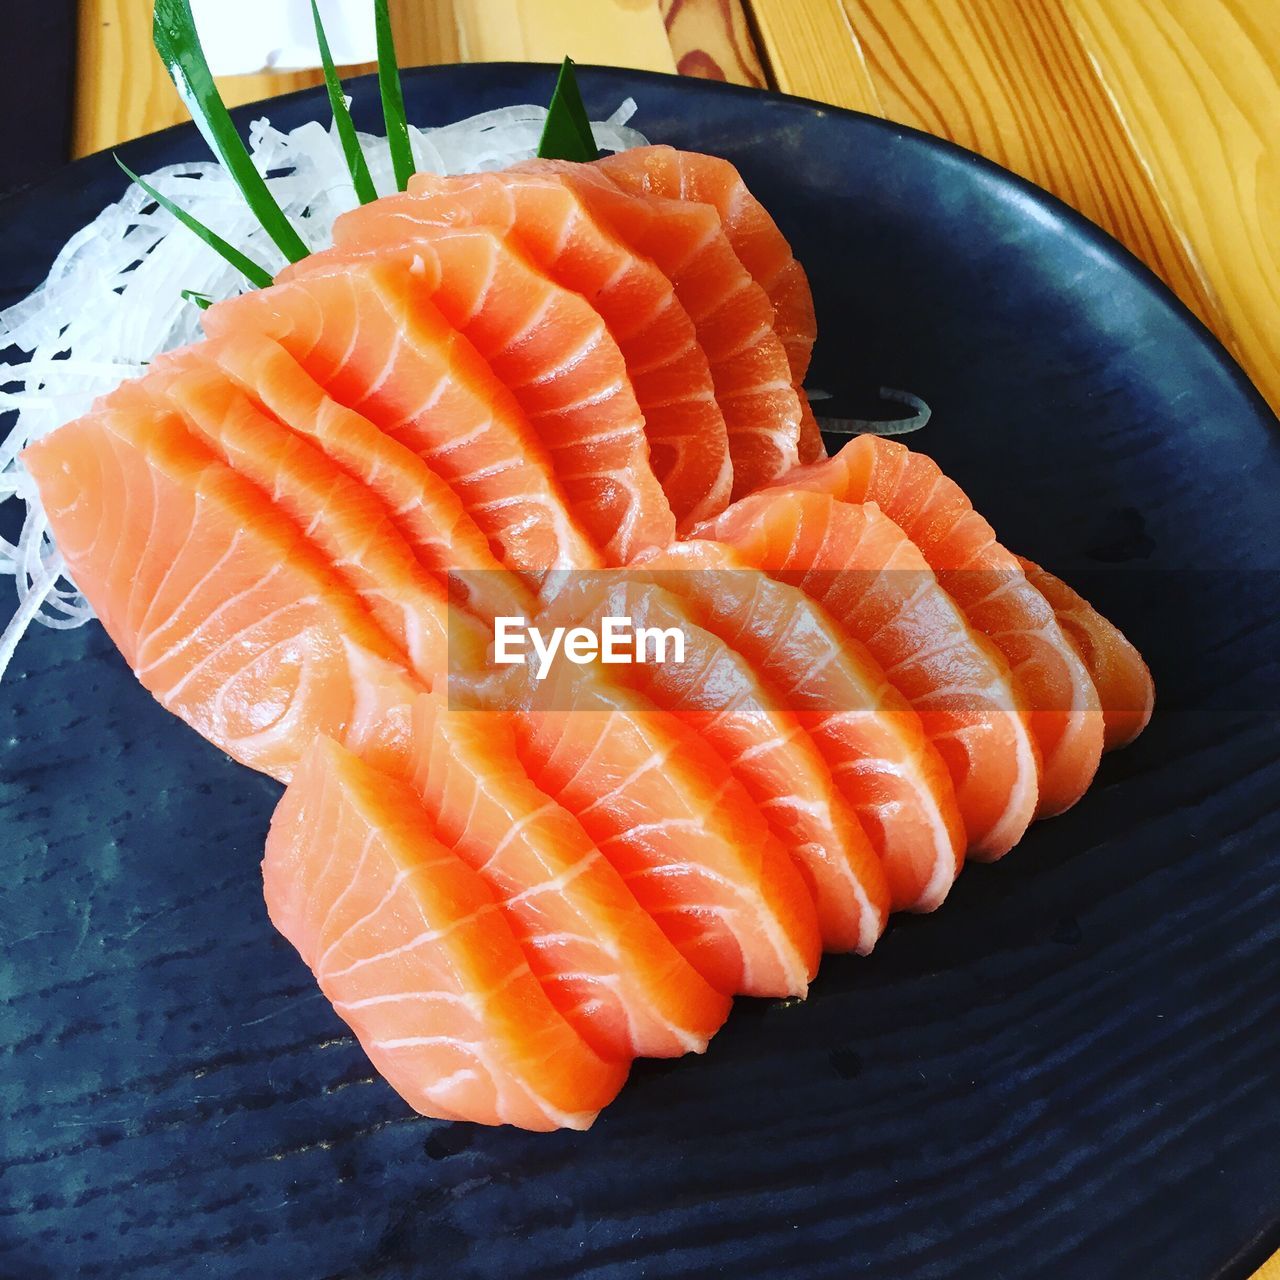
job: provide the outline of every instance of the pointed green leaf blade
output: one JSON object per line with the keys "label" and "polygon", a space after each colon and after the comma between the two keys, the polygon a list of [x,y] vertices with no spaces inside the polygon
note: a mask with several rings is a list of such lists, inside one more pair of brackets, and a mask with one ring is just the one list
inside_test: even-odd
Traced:
{"label": "pointed green leaf blade", "polygon": [[270,273],[170,199],[145,180],[134,173],[116,156],[116,162],[123,172],[152,199],[250,280],[256,287],[267,288],[273,283]]}
{"label": "pointed green leaf blade", "polygon": [[213,304],[212,299],[207,295],[197,290],[183,289],[180,295],[184,301],[192,303],[199,309],[203,311],[209,309]]}
{"label": "pointed green leaf blade", "polygon": [[599,159],[599,153],[577,81],[572,60],[566,56],[561,66],[540,140],[537,154],[540,158],[559,159],[580,162],[589,162]]}
{"label": "pointed green leaf blade", "polygon": [[399,66],[388,7],[387,0],[374,0],[379,84],[383,107],[384,121],[393,168],[398,189],[404,191],[416,170],[409,133]]}
{"label": "pointed green leaf blade", "polygon": [[335,124],[357,196],[361,204],[368,204],[377,199],[377,193],[362,150],[331,52],[316,0],[311,0],[312,15],[323,68],[326,86]]}
{"label": "pointed green leaf blade", "polygon": [[290,261],[297,262],[310,252],[280,208],[254,164],[224,105],[205,58],[188,0],[155,0],[153,19],[153,42],[179,93],[208,144],[231,175],[266,232]]}

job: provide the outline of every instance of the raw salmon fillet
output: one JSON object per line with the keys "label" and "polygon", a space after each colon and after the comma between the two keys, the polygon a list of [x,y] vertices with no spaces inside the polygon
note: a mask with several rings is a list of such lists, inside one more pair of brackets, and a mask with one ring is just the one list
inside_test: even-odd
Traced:
{"label": "raw salmon fillet", "polygon": [[802,463],[815,460],[826,452],[803,390],[816,337],[816,314],[807,276],[772,217],[746,186],[736,168],[724,158],[662,146],[648,146],[603,157],[595,164],[622,188],[635,192],[707,204],[715,207],[734,252],[768,297],[775,311],[775,329],[788,357],[792,383],[798,394],[803,413],[799,446]]}
{"label": "raw salmon fillet", "polygon": [[959,605],[973,627],[987,636],[1005,656],[1015,683],[1030,709],[1030,725],[1041,755],[1039,818],[1062,812],[1080,799],[1094,777],[1103,746],[1103,712],[1089,671],[1055,617],[1053,608],[1027,577],[1016,557],[999,544],[990,525],[975,511],[965,494],[929,457],[890,440],[865,434],[851,441],[832,458],[797,469],[782,481],[787,488],[812,489],[851,503],[873,502],[914,541],[943,587]]}
{"label": "raw salmon fillet", "polygon": [[644,422],[652,467],[680,526],[715,515],[728,503],[732,482],[728,438],[709,367],[692,322],[665,275],[648,259],[639,257],[593,215],[571,185],[535,175],[511,173],[449,177],[421,174],[414,180],[414,196],[390,196],[338,218],[334,230],[335,245],[349,252],[388,253],[413,245],[423,224],[490,227],[505,237],[559,285],[581,295],[598,311],[623,357]]}
{"label": "raw salmon fillet", "polygon": [[1038,795],[1038,757],[1024,711],[1003,658],[988,640],[973,630],[909,538],[873,504],[855,506],[818,493],[796,490],[769,490],[740,501],[702,530],[706,536],[731,543],[756,567],[784,575],[820,603],[853,635],[865,643],[893,685],[910,701],[951,771],[971,857],[999,858],[1019,840],[1035,813]]}
{"label": "raw salmon fillet", "polygon": [[1032,584],[1043,594],[1055,611],[1059,622],[1085,663],[1097,688],[1105,720],[1104,750],[1110,751],[1127,745],[1139,735],[1149,722],[1154,709],[1155,692],[1150,672],[1138,651],[1118,629],[1069,586],[1031,561],[1020,559],[1020,563]]}
{"label": "raw salmon fillet", "polygon": [[804,877],[816,906],[825,950],[869,952],[883,931],[889,903],[889,889],[880,862],[812,738],[741,654],[693,621],[681,598],[629,572],[579,575],[538,618],[542,625],[585,625],[601,636],[605,618],[627,619],[631,628],[678,633],[685,647],[680,662],[669,649],[660,657],[650,647],[647,662],[608,667],[612,679],[627,682],[689,725],[714,749],[754,801]]}
{"label": "raw salmon fillet", "polygon": [[317,735],[339,738],[372,759],[398,758],[409,738],[408,707],[425,686],[406,671],[400,654],[343,579],[293,523],[187,430],[176,412],[124,410],[107,405],[31,446],[23,455],[72,574],[140,681],[159,701],[218,747],[249,766],[286,780]]}
{"label": "raw salmon fillet", "polygon": [[715,989],[724,993],[766,996],[805,995],[820,956],[820,934],[814,904],[801,875],[769,829],[755,804],[713,750],[689,727],[591,665],[577,667],[561,661],[529,697],[524,710],[512,717],[520,756],[536,784],[574,814],[669,939]]}
{"label": "raw salmon fillet", "polygon": [[[644,419],[634,395],[623,356],[599,313],[581,296],[559,286],[488,226],[457,227],[419,224],[408,257],[400,257],[450,323],[463,334],[513,396],[550,457],[553,470],[576,515],[610,564],[624,563],[649,545],[666,545],[676,534],[672,510],[650,465]],[[314,255],[284,270],[283,282],[368,262],[367,256],[336,249]]]}
{"label": "raw salmon fillet", "polygon": [[803,406],[792,384],[788,356],[775,330],[775,309],[735,253],[724,232],[718,212],[710,205],[629,193],[596,166],[539,159],[516,169],[571,183],[593,214],[638,254],[652,259],[671,281],[679,301],[691,317],[712,373],[717,399],[727,427],[733,471],[733,496],[741,496],[785,472],[798,462]]}
{"label": "raw salmon fillet", "polygon": [[263,864],[265,897],[272,921],[312,970],[323,992],[354,1032],[375,1066],[412,1108],[429,1117],[540,1130],[586,1129],[622,1086],[630,1064],[603,1059],[586,1044],[544,993],[489,886],[465,861],[434,837],[421,803],[408,786],[376,770],[332,742],[320,739],[308,754],[274,815]]}
{"label": "raw salmon fillet", "polygon": [[601,565],[602,561],[585,530],[573,516],[547,452],[512,396],[475,349],[437,309],[425,280],[398,263],[364,262],[313,268],[307,276],[216,304],[203,314],[209,336],[262,335],[277,341],[336,402],[359,413],[420,457],[455,490],[467,511],[498,551],[504,565],[539,581],[551,569]]}
{"label": "raw salmon fillet", "polygon": [[[23,455],[70,573],[145,687],[216,746],[287,783],[262,861],[267,909],[387,1081],[422,1115],[539,1130],[587,1128],[622,1087],[633,1059],[704,1052],[736,996],[806,996],[823,948],[869,953],[893,910],[931,911],[945,899],[965,857],[1000,858],[1033,819],[1069,808],[1091,783],[1101,752],[1133,740],[1153,713],[1151,674],[1130,642],[1064,583],[1004,549],[961,491],[929,458],[877,437],[859,438],[828,460],[803,388],[816,327],[808,281],[777,226],[726,161],[652,146],[585,165],[540,160],[501,174],[415,178],[410,190],[342,217],[335,247],[285,269],[278,284],[210,308],[206,342],[169,354]],[[498,663],[492,642],[498,618],[601,635],[607,618],[682,642],[682,656],[580,661],[562,649],[547,673]]]}
{"label": "raw salmon fillet", "polygon": [[894,910],[930,911],[941,904],[963,864],[965,834],[947,766],[926,736],[918,714],[892,685],[870,653],[799,589],[757,570],[726,544],[696,538],[645,558],[640,566],[659,583],[685,600],[698,622],[746,657],[810,734],[828,764],[836,784],[849,801],[885,871]]}
{"label": "raw salmon fillet", "polygon": [[643,909],[575,817],[535,786],[518,758],[513,730],[505,717],[495,712],[452,708],[440,697],[425,695],[415,703],[412,784],[431,819],[433,834],[482,877],[495,895],[534,972],[556,1008],[596,1051],[606,1058],[667,1057],[702,1051],[729,1012],[729,997],[714,991],[691,967]]}
{"label": "raw salmon fillet", "polygon": [[281,345],[266,336],[231,334],[202,343],[201,351],[243,389],[265,413],[321,449],[330,460],[352,478],[365,484],[385,506],[391,521],[423,567],[449,586],[450,598],[488,622],[497,616],[532,612],[534,596],[521,579],[503,569],[492,548],[453,490],[414,452],[390,437],[366,418],[334,401]]}
{"label": "raw salmon fillet", "polygon": [[444,683],[449,672],[450,634],[449,604],[445,584],[424,570],[392,523],[385,508],[365,486],[336,468],[323,452],[264,413],[207,357],[203,345],[156,359],[146,380],[127,383],[106,400],[121,412],[145,414],[161,403],[178,413],[189,430],[229,466],[245,477],[322,552],[367,610],[404,665],[432,689]]}

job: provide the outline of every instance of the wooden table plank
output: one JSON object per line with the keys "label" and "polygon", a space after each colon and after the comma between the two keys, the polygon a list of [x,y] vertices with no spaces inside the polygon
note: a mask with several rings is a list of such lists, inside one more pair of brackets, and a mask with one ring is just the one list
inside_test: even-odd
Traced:
{"label": "wooden table plank", "polygon": [[768,67],[774,86],[781,91],[876,115],[883,115],[856,33],[840,0],[747,0],[760,38],[760,54]]}
{"label": "wooden table plank", "polygon": [[1280,5],[1246,0],[1130,0],[1122,6],[1103,0],[1071,0],[1071,10],[1079,31],[1181,235],[1187,240],[1212,287],[1215,305],[1228,324],[1227,342],[1274,408],[1280,409],[1280,132]]}
{"label": "wooden table plank", "polygon": [[567,55],[581,62],[675,72],[675,64],[657,0],[565,0],[451,0],[462,61],[525,61],[558,62]]}
{"label": "wooden table plank", "polygon": [[661,0],[662,12],[677,71],[683,74],[764,88],[767,81],[748,23],[741,0]]}
{"label": "wooden table plank", "polygon": [[449,64],[464,61],[454,14],[455,0],[387,0],[396,41],[398,59],[403,67]]}
{"label": "wooden table plank", "polygon": [[166,77],[139,61],[136,51],[149,39],[150,17],[145,6],[118,0],[81,0],[79,14],[75,117],[73,133],[73,152],[77,157],[108,147],[135,136],[173,124],[182,119],[184,112]]}

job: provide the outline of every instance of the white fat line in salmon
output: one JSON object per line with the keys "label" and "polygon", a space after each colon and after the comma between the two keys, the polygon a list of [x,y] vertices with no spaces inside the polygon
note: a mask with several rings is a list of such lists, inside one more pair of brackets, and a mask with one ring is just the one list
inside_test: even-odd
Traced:
{"label": "white fat line in salmon", "polygon": [[548,675],[558,653],[578,666],[598,661],[607,664],[683,663],[685,659],[685,634],[678,626],[668,628],[636,626],[630,617],[606,616],[601,619],[598,633],[588,626],[556,626],[547,631],[518,616],[499,616],[494,619],[494,660],[501,665],[529,664],[529,648],[536,660],[535,678],[541,682]]}

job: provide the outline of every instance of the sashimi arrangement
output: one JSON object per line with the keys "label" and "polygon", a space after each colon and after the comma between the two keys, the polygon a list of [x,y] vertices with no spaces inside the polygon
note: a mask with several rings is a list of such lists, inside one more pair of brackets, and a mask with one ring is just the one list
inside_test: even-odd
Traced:
{"label": "sashimi arrangement", "polygon": [[[621,1089],[633,1059],[702,1052],[739,996],[804,997],[824,951],[870,953],[893,912],[937,909],[966,861],[1002,858],[1034,821],[1069,809],[1088,789],[1103,752],[1132,742],[1151,716],[1154,688],[1142,659],[1120,632],[1061,581],[1005,549],[962,491],[924,454],[868,433],[829,455],[803,387],[817,328],[806,275],[776,224],[727,160],[650,144],[600,156],[570,78],[562,78],[539,158],[478,175],[417,172],[396,143],[398,76],[384,42],[382,78],[398,193],[376,196],[355,141],[350,179],[362,202],[336,220],[331,247],[305,252],[256,288],[203,309],[204,337],[163,355],[22,455],[67,572],[144,686],[168,709],[236,760],[286,783],[262,860],[267,909],[384,1078],[424,1116],[537,1129],[586,1128]],[[495,629],[516,618],[531,629],[602,634],[609,619],[680,641],[662,661],[560,651],[540,667],[497,659]],[[191,45],[168,59],[211,111]],[[177,1],[162,5],[166,49],[189,17]],[[340,93],[331,93],[340,135],[351,125]]]}

